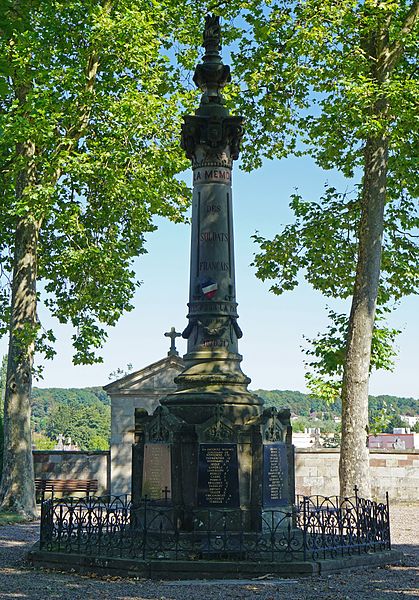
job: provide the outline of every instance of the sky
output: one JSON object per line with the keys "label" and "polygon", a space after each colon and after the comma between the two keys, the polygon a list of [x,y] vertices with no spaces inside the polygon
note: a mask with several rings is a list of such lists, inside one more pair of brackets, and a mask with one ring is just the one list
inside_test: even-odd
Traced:
{"label": "sky", "polygon": [[[303,281],[295,290],[276,296],[269,292],[269,285],[258,281],[250,264],[257,247],[250,238],[257,230],[265,237],[272,236],[293,219],[288,206],[290,196],[297,188],[305,199],[319,199],[326,182],[343,192],[348,188],[348,182],[335,171],[322,171],[308,156],[265,162],[261,168],[249,174],[241,171],[234,164],[233,191],[236,279],[239,321],[244,336],[239,342],[239,351],[243,355],[242,370],[252,379],[251,388],[307,391],[304,376],[304,336],[311,338],[325,329],[328,323],[326,306],[349,313],[349,303],[325,298]],[[34,383],[37,387],[81,387],[107,385],[110,373],[131,363],[135,371],[166,356],[171,341],[163,335],[173,326],[180,332],[186,327],[189,275],[190,225],[174,224],[162,219],[157,219],[158,229],[147,237],[147,254],[136,259],[135,268],[138,279],[142,281],[134,300],[135,309],[121,318],[116,327],[109,329],[109,337],[101,353],[104,363],[91,366],[76,366],[72,365],[71,328],[54,322],[42,307],[38,315],[45,328],[53,327],[57,337],[55,360],[44,363],[43,379]],[[402,330],[396,341],[399,352],[393,372],[378,371],[371,376],[370,393],[374,395],[386,394],[419,398],[418,366],[419,296],[412,296],[403,300],[391,317],[390,325]],[[180,356],[186,351],[186,341],[178,337],[176,341]],[[7,352],[7,338],[1,338],[0,354]],[[185,178],[191,184],[191,171]]]}

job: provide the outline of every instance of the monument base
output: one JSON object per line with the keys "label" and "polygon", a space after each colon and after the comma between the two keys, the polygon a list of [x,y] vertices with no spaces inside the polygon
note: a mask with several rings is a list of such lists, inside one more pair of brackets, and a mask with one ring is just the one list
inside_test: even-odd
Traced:
{"label": "monument base", "polygon": [[[144,500],[156,502],[169,502],[181,530],[190,531],[199,511],[213,522],[213,514],[218,518],[221,510],[229,521],[228,526],[240,531],[262,531],[264,508],[284,510],[294,504],[294,451],[291,441],[290,412],[287,408],[281,411],[271,408],[245,419],[243,415],[243,406],[220,404],[209,406],[202,403],[199,407],[178,406],[161,406],[151,415],[139,415],[136,421],[135,443],[133,447],[132,502],[137,506]],[[240,523],[233,527],[230,517],[230,510],[240,517]],[[188,422],[188,414],[193,422]]]}
{"label": "monument base", "polygon": [[119,576],[133,578],[144,578],[156,580],[170,580],[243,579],[257,585],[255,578],[266,576],[267,572],[272,577],[287,578],[311,577],[339,572],[345,569],[350,569],[399,564],[403,559],[403,552],[391,550],[334,559],[310,561],[274,562],[270,561],[260,562],[229,560],[145,560],[81,554],[66,554],[39,550],[39,544],[36,544],[27,556],[29,562],[33,567],[75,572],[82,574],[95,573],[102,576]]}

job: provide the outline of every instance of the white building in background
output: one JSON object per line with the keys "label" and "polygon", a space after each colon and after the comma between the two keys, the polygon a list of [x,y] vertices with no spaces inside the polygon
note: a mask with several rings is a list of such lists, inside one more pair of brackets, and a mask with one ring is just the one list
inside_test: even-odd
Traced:
{"label": "white building in background", "polygon": [[413,428],[419,420],[419,415],[414,416],[404,415],[400,415],[401,420],[407,424],[410,428]]}
{"label": "white building in background", "polygon": [[117,495],[131,493],[132,458],[132,446],[135,440],[135,415],[136,411],[152,413],[159,404],[160,400],[168,394],[176,389],[174,378],[181,372],[184,367],[183,359],[170,353],[167,357],[107,385],[103,388],[111,398],[111,464],[110,471],[111,493]]}

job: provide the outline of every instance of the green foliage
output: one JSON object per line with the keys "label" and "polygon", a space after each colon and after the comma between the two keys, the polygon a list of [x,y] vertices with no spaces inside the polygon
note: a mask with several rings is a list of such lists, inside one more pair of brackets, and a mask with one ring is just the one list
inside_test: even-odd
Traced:
{"label": "green foliage", "polygon": [[[341,415],[341,404],[339,399],[330,404],[324,398],[316,397],[296,391],[268,390],[259,389],[254,392],[263,398],[266,406],[274,406],[278,408],[289,407],[292,413],[299,416],[297,423],[298,430],[302,430],[306,427],[313,427],[313,414],[320,418],[316,420],[315,426],[330,432],[338,431],[340,426],[333,421],[333,417]],[[377,431],[382,431],[387,428],[391,417],[399,414],[414,416],[419,414],[419,399],[385,395],[381,396],[369,396],[369,415],[370,427]],[[293,420],[293,429],[297,421]],[[376,422],[378,429],[374,426]]]}
{"label": "green foliage", "polygon": [[411,398],[397,397],[386,395],[381,395],[379,396],[370,396],[369,406],[372,411],[377,411],[386,407],[398,413],[413,416],[418,415],[418,399]]}
{"label": "green foliage", "polygon": [[11,525],[17,523],[21,523],[26,521],[27,519],[24,515],[17,513],[5,511],[0,511],[0,526]]}
{"label": "green foliage", "polygon": [[340,424],[341,423],[336,423],[333,419],[329,419],[325,418],[327,419],[323,419],[319,422],[318,426],[323,434],[334,434],[339,432]]}
{"label": "green foliage", "polygon": [[[348,195],[338,194],[334,188],[328,187],[319,202],[306,202],[298,194],[294,195],[290,205],[295,217],[294,223],[287,226],[270,241],[257,234],[254,239],[262,251],[255,256],[256,276],[262,280],[274,280],[270,290],[276,295],[294,289],[298,284],[300,272],[304,272],[306,278],[315,288],[327,296],[345,298],[351,295],[354,285],[357,245],[356,239],[360,210],[358,200]],[[409,232],[419,226],[419,205],[406,199],[402,202],[389,203],[383,246],[381,280],[376,321],[373,332],[372,353],[370,368],[392,370],[395,353],[394,341],[399,331],[388,326],[383,318],[389,311],[388,302],[419,290],[419,238]],[[314,395],[323,397],[330,401],[339,396],[344,363],[348,317],[329,310],[330,324],[325,332],[310,340],[306,355],[315,357],[316,361],[307,361],[307,384]]]}
{"label": "green foliage", "polygon": [[340,414],[341,405],[339,400],[329,405],[324,399],[308,395],[298,391],[283,390],[265,390],[259,389],[254,392],[264,400],[266,406],[274,406],[277,408],[290,408],[291,412],[302,417],[309,417],[311,413],[319,413],[331,416]]}
{"label": "green foliage", "polygon": [[301,417],[294,419],[292,422],[292,426],[293,432],[303,432],[308,428],[313,426],[312,421],[305,417]]}
{"label": "green foliage", "polygon": [[35,450],[51,450],[55,448],[56,444],[56,440],[52,439],[41,433],[37,433],[33,435],[32,440]]}
{"label": "green foliage", "polygon": [[86,450],[103,450],[101,451],[109,450],[109,435],[98,433],[93,433],[89,437]]}
{"label": "green foliage", "polygon": [[[348,328],[348,319],[346,315],[338,314],[333,311],[329,310],[329,318],[331,323],[324,334],[320,334],[314,339],[306,339],[309,345],[305,350],[306,354],[315,359],[306,362],[307,371],[305,376],[308,388],[314,396],[322,398],[329,402],[334,402],[341,394],[341,387],[346,351],[346,344]],[[374,326],[371,359],[369,367],[370,371],[374,369],[380,369],[392,370],[394,366],[393,358],[396,354],[393,343],[400,331],[388,327],[383,321],[383,311],[378,309]]]}
{"label": "green foliage", "polygon": [[77,444],[81,450],[105,450],[109,448],[110,430],[110,399],[101,388],[70,389],[58,388],[50,388],[44,389],[34,388],[31,401],[32,407],[32,421],[35,432],[41,434],[54,441],[54,446],[60,434],[66,438],[71,437],[73,443]]}
{"label": "green foliage", "polygon": [[383,430],[384,433],[393,433],[393,429],[396,428],[408,428],[409,426],[400,416],[399,414],[393,414],[389,419],[384,429]]}
{"label": "green foliage", "polygon": [[[237,90],[237,104],[248,119],[248,134],[245,142],[243,162],[246,169],[261,165],[262,156],[270,158],[309,153],[323,169],[337,168],[348,179],[363,177],[370,184],[365,148],[373,141],[380,141],[384,159],[385,196],[384,235],[378,296],[370,268],[371,305],[387,309],[394,300],[419,291],[419,208],[414,199],[418,195],[419,181],[415,165],[419,144],[417,98],[419,92],[417,60],[418,2],[405,0],[377,2],[314,0],[289,3],[284,0],[273,0],[249,9],[234,58],[234,71],[243,84]],[[357,263],[359,276],[363,269],[363,255],[359,250],[361,214],[369,214],[370,202],[368,187],[357,185],[354,194],[340,194],[328,186],[321,200],[305,201],[296,193],[290,202],[296,221],[270,240],[257,233],[254,238],[260,249],[254,260],[257,277],[272,282],[271,291],[277,294],[296,288],[301,274],[318,290],[330,297],[348,298],[353,292]],[[345,319],[336,325],[336,317],[329,330],[314,342],[314,351],[319,359],[309,377],[309,382],[316,394],[332,400],[338,392],[336,381],[342,372]],[[394,331],[381,325],[375,328],[373,346],[374,368],[390,368],[392,363]],[[329,349],[331,330],[338,325],[338,338]],[[373,192],[383,194],[382,183]],[[380,275],[378,265],[373,275]],[[365,326],[362,335],[370,333]],[[336,376],[329,377],[334,367]]]}
{"label": "green foliage", "polygon": [[[292,153],[309,152],[323,168],[337,167],[346,177],[352,177],[356,168],[363,165],[363,143],[369,137],[383,131],[390,139],[390,166],[393,191],[405,189],[414,196],[418,186],[412,154],[419,131],[413,125],[417,118],[415,107],[417,95],[417,30],[414,25],[416,3],[406,0],[375,2],[320,0],[299,1],[291,3],[286,0],[273,0],[269,2],[248,2],[249,10],[244,16],[244,24],[239,34],[238,49],[233,56],[234,76],[241,82],[237,103],[250,124],[245,142],[245,167],[260,166],[261,157],[283,156]],[[385,98],[389,109],[378,113],[374,109]],[[383,81],[379,76],[385,65],[389,74]]]}
{"label": "green foliage", "polygon": [[[254,262],[257,277],[263,281],[274,281],[270,289],[275,295],[294,289],[298,284],[298,276],[302,271],[313,288],[330,297],[348,298],[352,293],[354,284],[357,250],[357,233],[360,216],[360,203],[357,194],[341,194],[331,187],[326,187],[323,196],[317,201],[304,201],[300,195],[294,194],[289,205],[294,216],[293,223],[287,226],[270,241],[259,234],[253,236],[261,251],[255,255]],[[398,299],[419,290],[419,238],[413,234],[419,226],[419,204],[404,197],[388,201],[383,244],[383,250],[379,304],[384,305],[391,299]]]}
{"label": "green foliage", "polygon": [[[154,218],[158,214],[177,222],[182,221],[189,202],[189,189],[177,176],[188,164],[179,145],[179,133],[182,113],[187,110],[194,95],[184,88],[181,69],[173,58],[173,48],[182,55],[180,43],[200,15],[194,17],[188,2],[129,0],[74,0],[64,3],[3,0],[0,21],[0,169],[2,181],[0,199],[0,334],[7,331],[10,314],[10,284],[16,219],[26,217],[41,224],[38,242],[38,279],[43,282],[40,298],[59,322],[73,324],[74,363],[100,362],[97,351],[106,339],[106,328],[115,324],[123,312],[132,309],[132,298],[138,284],[133,269],[133,259],[144,252],[146,235],[155,229]],[[49,358],[53,355],[54,333],[37,327],[27,331],[26,344],[36,335],[38,348]],[[16,181],[22,181],[22,173],[30,173],[22,193],[16,194]],[[22,150],[29,143],[34,150],[30,159]]]}
{"label": "green foliage", "polygon": [[386,431],[393,415],[394,415],[394,409],[391,405],[390,407],[387,402],[383,402],[381,409],[371,410],[371,405],[370,403],[369,418],[369,430],[372,435],[376,435],[379,433]]}
{"label": "green foliage", "polygon": [[[83,450],[105,450],[109,449],[110,427],[110,398],[102,388],[34,388],[32,399],[32,422],[35,433],[34,439],[37,449],[42,449],[40,445],[45,444],[45,449],[49,449],[49,443],[55,445],[59,434],[69,437]],[[339,400],[330,404],[322,398],[317,398],[297,391],[283,390],[258,390],[254,391],[265,400],[265,406],[275,406],[279,408],[289,407],[292,413],[298,415],[298,419],[293,419],[293,431],[304,431],[305,428],[318,427],[322,433],[338,433],[340,426],[333,418],[340,415],[341,407]],[[391,416],[402,414],[418,415],[418,399],[402,398],[390,396],[369,396],[370,416],[370,427],[374,428],[383,409]],[[385,422],[377,431],[383,431],[389,423]]]}
{"label": "green foliage", "polygon": [[[294,289],[298,284],[298,275],[303,270],[308,281],[318,290],[331,297],[348,297],[353,287],[356,250],[355,232],[359,221],[359,205],[350,195],[339,194],[334,188],[327,187],[319,201],[304,201],[298,193],[292,196],[290,207],[294,217],[293,223],[284,227],[283,231],[275,236],[272,240],[268,240],[257,234],[253,236],[254,241],[260,246],[261,252],[255,255],[253,264],[256,268],[256,276],[262,280],[274,281],[270,289],[275,295]],[[321,267],[327,265],[327,270]]]}
{"label": "green foliage", "polygon": [[110,408],[104,406],[98,402],[87,405],[73,404],[69,405],[57,404],[52,406],[46,424],[46,433],[48,437],[57,439],[61,433],[66,438],[71,437],[72,442],[76,444],[83,450],[89,450],[100,449],[95,446],[99,442],[102,450],[104,445],[109,446],[110,422]]}

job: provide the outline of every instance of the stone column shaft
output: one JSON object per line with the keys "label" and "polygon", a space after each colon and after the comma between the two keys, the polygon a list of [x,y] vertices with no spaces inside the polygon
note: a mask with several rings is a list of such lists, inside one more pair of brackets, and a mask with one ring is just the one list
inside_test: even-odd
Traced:
{"label": "stone column shaft", "polygon": [[[179,417],[188,421],[197,417],[180,408],[187,406],[248,405],[247,410],[228,410],[231,419],[243,422],[248,418],[257,414],[262,401],[247,390],[250,379],[244,375],[240,368],[242,358],[238,352],[238,339],[243,335],[238,324],[235,282],[232,193],[232,163],[238,158],[240,142],[243,132],[243,118],[239,116],[230,116],[220,92],[221,88],[230,80],[230,71],[228,66],[222,64],[219,52],[219,27],[215,19],[213,27],[209,22],[204,34],[204,45],[207,50],[202,62],[195,70],[194,81],[204,92],[195,115],[185,116],[182,131],[182,146],[192,163],[193,179],[192,226],[188,325],[182,335],[188,340],[187,354],[183,357],[187,368],[175,379],[179,389],[163,401]],[[213,413],[204,410],[201,415],[203,420]]]}

